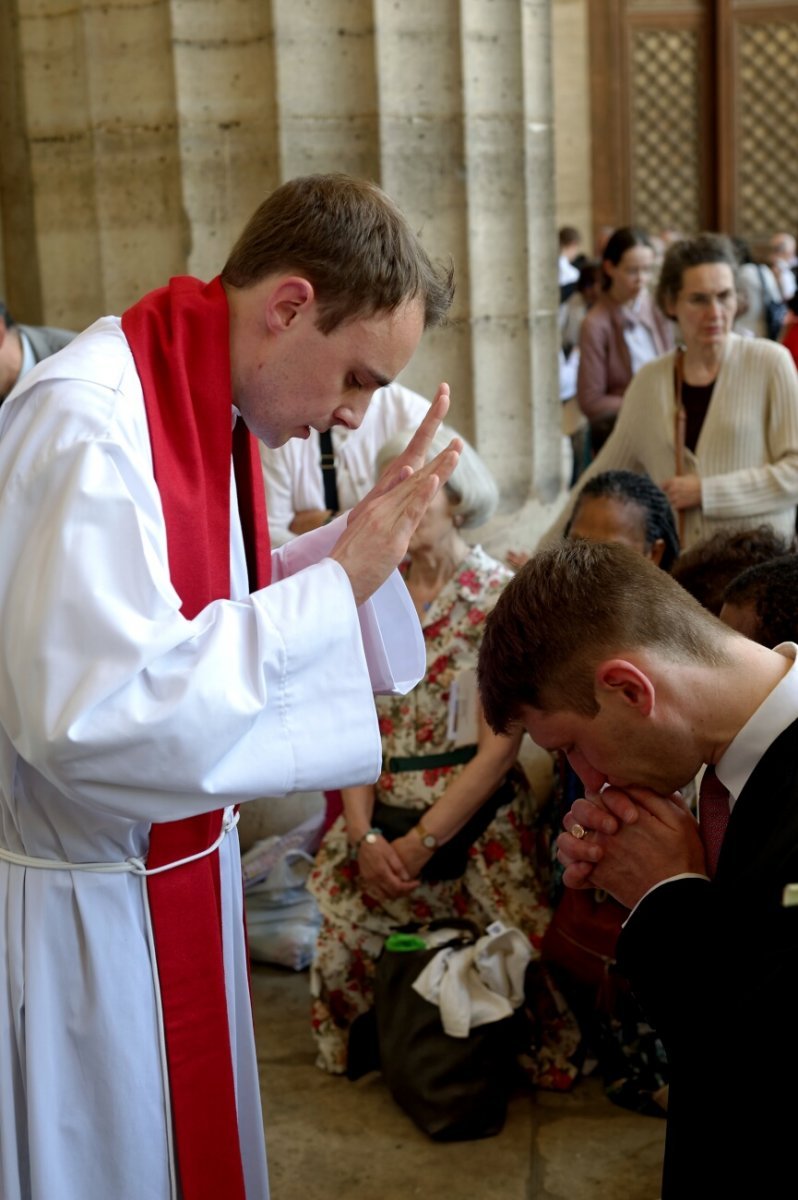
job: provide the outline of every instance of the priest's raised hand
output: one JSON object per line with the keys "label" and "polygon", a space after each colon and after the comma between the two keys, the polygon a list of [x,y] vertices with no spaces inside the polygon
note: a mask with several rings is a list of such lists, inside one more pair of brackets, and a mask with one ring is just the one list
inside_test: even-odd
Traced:
{"label": "priest's raised hand", "polygon": [[455,437],[446,449],[425,465],[426,454],[449,407],[449,387],[442,383],[428,412],[407,448],[384,473],[372,491],[351,511],[346,529],[329,555],[341,564],[350,579],[357,604],[361,604],[377,590],[406,555],[410,538],[438,490],[448,479],[456,467],[462,443]]}

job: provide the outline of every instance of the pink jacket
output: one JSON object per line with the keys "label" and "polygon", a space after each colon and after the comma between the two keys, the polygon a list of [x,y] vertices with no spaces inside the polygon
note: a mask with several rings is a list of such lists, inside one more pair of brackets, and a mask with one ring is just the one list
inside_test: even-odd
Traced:
{"label": "pink jacket", "polygon": [[[631,359],[624,335],[621,307],[605,293],[588,312],[582,324],[580,335],[580,359],[577,384],[577,400],[582,411],[591,420],[618,412],[625,391],[632,378]],[[655,307],[647,292],[643,296],[638,320],[651,334],[659,355],[672,348],[674,339],[671,323]]]}

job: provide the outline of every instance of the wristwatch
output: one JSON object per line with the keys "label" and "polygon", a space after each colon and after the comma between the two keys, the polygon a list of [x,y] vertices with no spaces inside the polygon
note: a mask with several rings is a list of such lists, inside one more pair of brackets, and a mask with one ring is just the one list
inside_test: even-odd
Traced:
{"label": "wristwatch", "polygon": [[437,849],[439,844],[437,837],[432,833],[419,821],[414,827],[415,831],[420,838],[423,845],[429,850],[433,851]]}
{"label": "wristwatch", "polygon": [[356,855],[363,843],[371,845],[375,844],[379,838],[383,836],[382,831],[376,827],[372,827],[352,845],[352,853]]}

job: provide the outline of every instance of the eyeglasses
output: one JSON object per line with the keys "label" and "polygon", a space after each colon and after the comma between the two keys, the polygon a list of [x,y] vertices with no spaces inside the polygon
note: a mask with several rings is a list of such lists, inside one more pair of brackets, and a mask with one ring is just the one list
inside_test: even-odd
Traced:
{"label": "eyeglasses", "polygon": [[712,307],[717,304],[723,307],[731,307],[737,304],[737,295],[733,288],[715,293],[691,293],[682,297],[685,303],[692,308],[700,310]]}

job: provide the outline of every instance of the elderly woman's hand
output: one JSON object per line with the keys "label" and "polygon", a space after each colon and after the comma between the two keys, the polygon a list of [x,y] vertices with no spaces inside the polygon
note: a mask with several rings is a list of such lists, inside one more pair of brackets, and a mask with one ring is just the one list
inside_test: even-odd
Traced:
{"label": "elderly woman's hand", "polygon": [[421,869],[432,859],[433,852],[424,846],[419,836],[412,831],[393,841],[392,846],[403,864],[406,872],[411,876],[419,876]]}
{"label": "elderly woman's hand", "polygon": [[371,843],[365,841],[361,842],[358,852],[358,863],[361,883],[364,890],[380,901],[387,899],[396,899],[411,893],[420,881],[416,878],[412,878],[403,861],[394,848],[394,844],[381,837]]}

